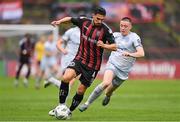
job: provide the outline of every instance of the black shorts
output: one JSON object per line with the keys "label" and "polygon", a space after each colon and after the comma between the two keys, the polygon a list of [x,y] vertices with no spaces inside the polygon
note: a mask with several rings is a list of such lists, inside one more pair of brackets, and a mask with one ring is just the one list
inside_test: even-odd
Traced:
{"label": "black shorts", "polygon": [[30,63],[30,58],[29,57],[25,57],[21,56],[19,60],[20,63],[25,64],[30,64],[31,62]]}
{"label": "black shorts", "polygon": [[89,68],[85,65],[80,62],[82,61],[73,60],[69,65],[67,68],[71,68],[75,70],[77,77],[80,73],[81,75],[79,79],[82,84],[87,87],[89,87],[91,85],[95,78],[98,72],[98,70],[91,69]]}

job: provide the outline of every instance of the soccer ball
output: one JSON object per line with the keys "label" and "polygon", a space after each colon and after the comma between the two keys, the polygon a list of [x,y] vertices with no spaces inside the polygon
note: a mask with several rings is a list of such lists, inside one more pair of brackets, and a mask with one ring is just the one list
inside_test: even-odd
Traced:
{"label": "soccer ball", "polygon": [[68,119],[69,115],[70,114],[68,114],[70,110],[69,109],[66,105],[58,105],[55,109],[55,117],[58,119],[63,120]]}

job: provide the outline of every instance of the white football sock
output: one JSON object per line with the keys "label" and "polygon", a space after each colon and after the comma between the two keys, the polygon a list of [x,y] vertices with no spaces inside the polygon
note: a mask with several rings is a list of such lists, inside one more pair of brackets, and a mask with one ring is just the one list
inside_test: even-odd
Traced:
{"label": "white football sock", "polygon": [[49,82],[53,84],[59,88],[60,88],[61,82],[61,81],[53,77],[50,77],[48,80]]}
{"label": "white football sock", "polygon": [[87,105],[89,105],[99,97],[102,93],[104,89],[103,88],[101,84],[99,84],[93,91],[88,98],[88,100],[84,103]]}

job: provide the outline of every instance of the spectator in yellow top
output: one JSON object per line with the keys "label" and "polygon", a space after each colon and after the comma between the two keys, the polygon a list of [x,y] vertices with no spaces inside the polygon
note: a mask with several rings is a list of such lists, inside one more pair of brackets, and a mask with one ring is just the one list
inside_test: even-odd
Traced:
{"label": "spectator in yellow top", "polygon": [[45,36],[41,36],[35,46],[35,50],[36,62],[36,82],[35,87],[38,89],[40,86],[40,82],[42,77],[41,76],[41,71],[40,67],[41,61],[43,57],[45,52],[45,47],[44,46],[45,40],[46,42]]}

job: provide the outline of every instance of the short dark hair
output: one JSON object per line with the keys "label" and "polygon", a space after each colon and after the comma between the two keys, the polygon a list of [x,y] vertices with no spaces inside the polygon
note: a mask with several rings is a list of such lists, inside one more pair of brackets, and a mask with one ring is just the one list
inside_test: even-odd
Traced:
{"label": "short dark hair", "polygon": [[29,38],[31,37],[31,34],[30,33],[26,33],[24,36],[24,37]]}
{"label": "short dark hair", "polygon": [[127,21],[131,23],[132,25],[132,21],[130,17],[124,17],[120,20],[125,21]]}
{"label": "short dark hair", "polygon": [[94,10],[94,14],[100,14],[105,16],[106,14],[106,10],[103,8],[99,6],[100,7],[96,7]]}

